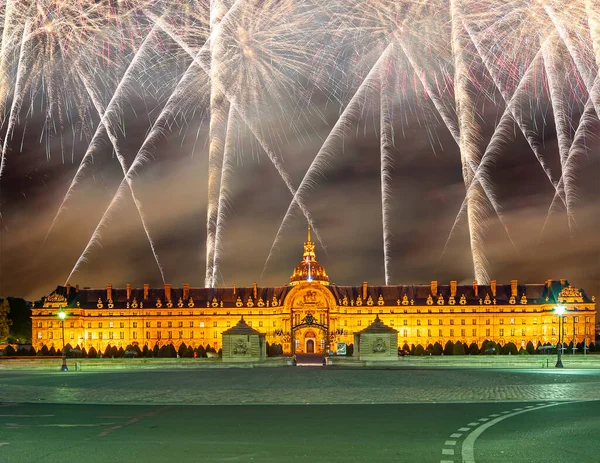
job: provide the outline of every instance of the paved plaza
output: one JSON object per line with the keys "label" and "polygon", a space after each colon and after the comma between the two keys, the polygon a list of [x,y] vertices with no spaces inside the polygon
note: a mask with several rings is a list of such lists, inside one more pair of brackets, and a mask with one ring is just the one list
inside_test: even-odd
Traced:
{"label": "paved plaza", "polygon": [[370,404],[448,402],[581,400],[600,399],[600,370],[592,369],[465,369],[455,368],[409,369],[314,367],[282,367],[276,368],[114,370],[85,371],[0,371],[0,388],[4,402],[51,403],[133,404],[155,404],[166,405],[189,404],[201,405],[234,404]]}

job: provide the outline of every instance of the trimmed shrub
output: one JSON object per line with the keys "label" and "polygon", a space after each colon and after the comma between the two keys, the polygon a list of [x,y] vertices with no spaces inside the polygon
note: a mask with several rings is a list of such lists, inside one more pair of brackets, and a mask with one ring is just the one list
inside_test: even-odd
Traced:
{"label": "trimmed shrub", "polygon": [[527,342],[527,343],[525,348],[528,354],[533,354],[535,353],[535,349],[532,342],[531,341]]}
{"label": "trimmed shrub", "polygon": [[445,345],[443,351],[444,355],[453,355],[455,345],[454,344],[450,339]]}
{"label": "trimmed shrub", "polygon": [[516,355],[518,352],[516,345],[512,342],[509,342],[503,346],[502,350],[504,355]]}
{"label": "trimmed shrub", "polygon": [[433,355],[441,355],[443,351],[443,347],[442,346],[439,342],[435,342],[433,346]]}
{"label": "trimmed shrub", "polygon": [[452,354],[455,355],[465,355],[465,350],[464,346],[462,342],[459,341],[454,345]]}
{"label": "trimmed shrub", "polygon": [[182,342],[178,349],[177,353],[180,357],[184,357],[186,352],[187,352],[187,347],[185,343],[183,342]]}
{"label": "trimmed shrub", "polygon": [[57,354],[57,352],[54,346],[52,346],[49,350],[48,354],[51,356],[56,356]]}
{"label": "trimmed shrub", "polygon": [[420,344],[418,344],[414,349],[414,353],[411,355],[421,356],[425,355],[425,351],[424,347]]}
{"label": "trimmed shrub", "polygon": [[7,345],[4,349],[3,351],[3,355],[6,356],[14,356],[16,355],[16,351],[15,350],[11,345]]}
{"label": "trimmed shrub", "polygon": [[346,348],[346,356],[353,356],[354,348],[354,347],[353,343],[349,344],[348,344]]}
{"label": "trimmed shrub", "polygon": [[97,353],[96,349],[93,347],[91,347],[88,353],[88,358],[96,358],[98,354]]}
{"label": "trimmed shrub", "polygon": [[472,342],[468,348],[468,354],[471,355],[476,355],[480,354],[480,350],[477,344]]}

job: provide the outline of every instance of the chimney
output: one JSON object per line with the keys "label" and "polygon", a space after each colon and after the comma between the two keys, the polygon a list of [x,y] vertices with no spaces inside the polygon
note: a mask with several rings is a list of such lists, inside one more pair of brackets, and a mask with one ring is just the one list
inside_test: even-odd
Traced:
{"label": "chimney", "polygon": [[77,283],[75,289],[76,293],[80,292],[79,291],[79,286]]}
{"label": "chimney", "polygon": [[143,286],[143,297],[145,300],[148,299],[149,293],[149,284],[145,283]]}
{"label": "chimney", "polygon": [[491,280],[490,284],[491,288],[492,296],[495,297],[496,297],[496,294],[497,284],[496,280]]}
{"label": "chimney", "polygon": [[431,281],[431,293],[434,297],[435,296],[437,295],[438,283],[437,281]]}
{"label": "chimney", "polygon": [[184,284],[183,285],[183,299],[185,300],[189,299],[189,285],[190,284],[186,283]]}
{"label": "chimney", "polygon": [[70,283],[67,283],[66,286],[66,295],[69,296],[71,287]]}
{"label": "chimney", "polygon": [[235,283],[233,285],[233,295],[235,296],[237,293],[237,287]]}
{"label": "chimney", "polygon": [[473,289],[475,296],[478,296],[478,283],[476,279],[473,283]]}
{"label": "chimney", "polygon": [[253,284],[253,299],[256,300],[257,298],[257,284],[255,281]]}
{"label": "chimney", "polygon": [[129,300],[131,297],[131,284],[127,283],[126,285],[126,289],[127,299]]}
{"label": "chimney", "polygon": [[367,299],[367,292],[368,282],[364,281],[362,284],[362,299],[365,300]]}
{"label": "chimney", "polygon": [[457,286],[457,281],[454,280],[450,282],[450,295],[451,297],[455,297],[456,296]]}
{"label": "chimney", "polygon": [[169,284],[165,283],[164,288],[165,297],[166,301],[170,301],[171,299],[171,284]]}
{"label": "chimney", "polygon": [[112,300],[112,284],[107,284],[106,287],[106,299],[108,300]]}
{"label": "chimney", "polygon": [[511,280],[511,297],[517,297],[518,295],[518,287],[517,289],[518,284],[518,280]]}

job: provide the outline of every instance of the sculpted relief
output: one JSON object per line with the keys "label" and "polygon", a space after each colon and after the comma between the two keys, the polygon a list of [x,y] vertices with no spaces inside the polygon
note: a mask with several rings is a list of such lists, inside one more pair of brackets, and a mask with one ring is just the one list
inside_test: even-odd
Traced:
{"label": "sculpted relief", "polygon": [[372,348],[372,352],[375,353],[383,353],[387,351],[386,343],[384,339],[385,338],[379,337],[373,341]]}

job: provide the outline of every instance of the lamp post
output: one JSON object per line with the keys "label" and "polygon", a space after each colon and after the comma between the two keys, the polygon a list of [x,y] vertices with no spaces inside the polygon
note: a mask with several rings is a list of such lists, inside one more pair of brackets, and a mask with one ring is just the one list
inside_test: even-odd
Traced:
{"label": "lamp post", "polygon": [[58,317],[61,319],[62,337],[62,363],[60,371],[68,371],[68,369],[66,361],[65,340],[64,329],[64,321],[67,315],[62,306],[60,306],[60,309],[58,313]]}
{"label": "lamp post", "polygon": [[[557,368],[563,368],[562,359],[562,346],[561,335],[562,317],[565,311],[565,307],[561,305],[557,305],[555,308],[555,312],[558,316],[559,326],[558,338],[557,349],[557,362],[555,366]],[[564,333],[564,327],[563,330]]]}

